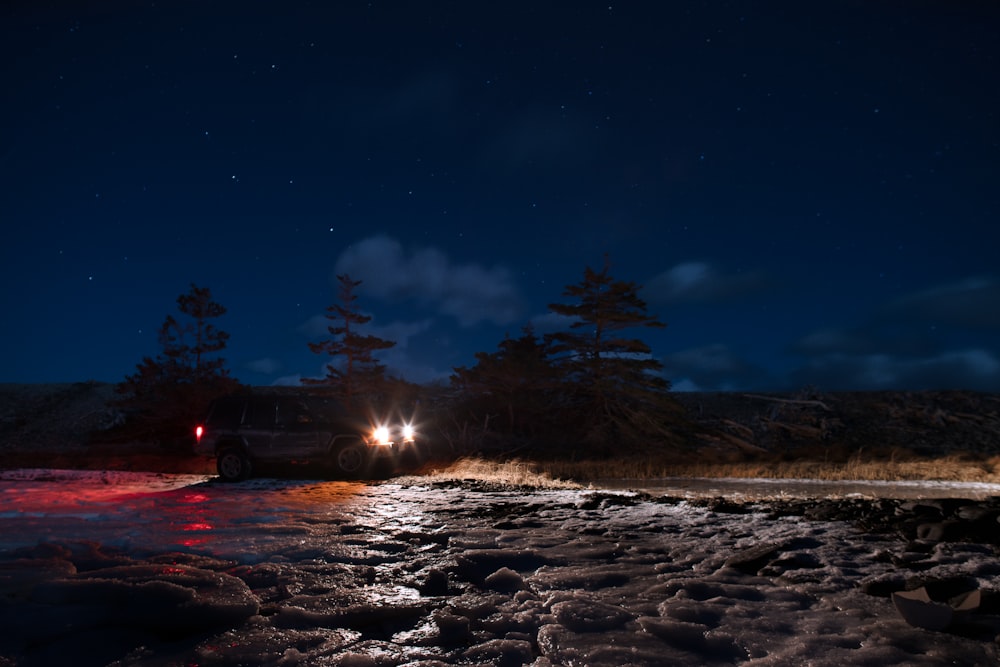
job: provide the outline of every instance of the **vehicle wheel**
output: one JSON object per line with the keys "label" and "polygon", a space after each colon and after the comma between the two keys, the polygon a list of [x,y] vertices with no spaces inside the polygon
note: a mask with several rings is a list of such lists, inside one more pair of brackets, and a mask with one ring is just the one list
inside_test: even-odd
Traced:
{"label": "vehicle wheel", "polygon": [[223,449],[218,455],[217,460],[217,471],[222,481],[231,482],[237,482],[245,480],[250,477],[251,469],[251,463],[248,457],[238,449],[232,448]]}
{"label": "vehicle wheel", "polygon": [[360,477],[366,467],[368,456],[367,449],[363,443],[359,442],[353,442],[342,446],[334,451],[332,459],[332,464],[335,472],[344,477],[352,479]]}

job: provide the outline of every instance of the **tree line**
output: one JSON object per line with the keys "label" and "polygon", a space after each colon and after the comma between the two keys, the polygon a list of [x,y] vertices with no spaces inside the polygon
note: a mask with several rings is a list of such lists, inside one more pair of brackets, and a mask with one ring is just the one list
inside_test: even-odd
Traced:
{"label": "tree line", "polygon": [[[637,283],[613,278],[607,257],[600,271],[587,266],[581,280],[564,288],[564,302],[548,304],[550,311],[567,319],[568,330],[540,335],[527,325],[517,337],[505,336],[493,352],[476,352],[474,365],[454,368],[447,385],[419,386],[389,375],[376,354],[397,344],[364,332],[364,325],[372,319],[357,308],[358,291],[363,282],[338,274],[337,300],[326,309],[328,338],[307,344],[314,353],[328,357],[323,378],[303,378],[301,391],[335,396],[352,410],[381,410],[397,404],[418,405],[425,432],[455,453],[487,452],[564,457],[569,451],[590,457],[611,455],[624,449],[659,449],[672,440],[680,410],[669,395],[670,384],[661,374],[662,364],[652,356],[650,347],[633,332],[666,325],[648,313]],[[159,332],[160,354],[146,358],[116,388],[118,406],[127,413],[127,437],[182,442],[215,397],[248,389],[232,377],[221,354],[230,336],[212,323],[227,310],[213,300],[210,289],[192,284],[189,292],[177,298],[179,317],[168,315]]]}

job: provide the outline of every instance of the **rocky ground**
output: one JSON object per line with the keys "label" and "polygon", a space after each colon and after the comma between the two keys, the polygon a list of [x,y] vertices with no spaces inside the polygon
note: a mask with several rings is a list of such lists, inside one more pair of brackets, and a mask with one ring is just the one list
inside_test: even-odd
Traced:
{"label": "rocky ground", "polygon": [[[159,667],[186,665],[437,667],[447,665],[566,667],[701,665],[923,666],[996,664],[1000,656],[1000,601],[997,535],[999,502],[862,500],[858,499],[737,502],[718,498],[692,499],[584,489],[497,488],[494,484],[465,481],[438,483],[410,477],[379,484],[263,478],[230,485],[205,477],[102,471],[0,472],[0,494],[19,510],[0,512],[0,642],[0,664]],[[912,623],[896,607],[895,594],[922,590],[930,595],[933,627]],[[953,601],[975,595],[975,609],[955,611]]]}

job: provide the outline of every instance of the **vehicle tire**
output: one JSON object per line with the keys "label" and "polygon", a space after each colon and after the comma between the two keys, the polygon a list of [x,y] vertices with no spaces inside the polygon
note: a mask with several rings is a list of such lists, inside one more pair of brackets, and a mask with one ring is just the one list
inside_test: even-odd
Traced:
{"label": "vehicle tire", "polygon": [[217,457],[217,468],[218,474],[221,480],[227,482],[237,482],[245,480],[250,477],[251,469],[251,463],[248,457],[240,450],[236,448],[230,447],[220,451]]}
{"label": "vehicle tire", "polygon": [[333,448],[331,462],[334,473],[341,477],[349,479],[356,479],[362,476],[367,466],[368,460],[368,454],[366,446],[358,440]]}

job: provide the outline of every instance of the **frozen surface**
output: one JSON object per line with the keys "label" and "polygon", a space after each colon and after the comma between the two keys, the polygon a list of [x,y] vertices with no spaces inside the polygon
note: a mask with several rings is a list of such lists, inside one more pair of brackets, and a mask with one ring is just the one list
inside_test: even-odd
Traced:
{"label": "frozen surface", "polygon": [[[0,475],[0,665],[441,665],[837,665],[998,665],[1000,563],[994,541],[945,541],[946,521],[913,523],[922,539],[906,539],[897,533],[862,532],[847,520],[819,520],[803,503],[707,501],[606,490],[490,490],[466,484],[443,486],[258,479],[230,486],[203,476],[25,470]],[[889,593],[920,583],[941,589],[977,587],[984,602],[974,615],[941,633],[909,626],[894,609]],[[997,533],[995,502],[877,504],[884,516],[946,510]]]}
{"label": "frozen surface", "polygon": [[606,480],[598,485],[605,488],[636,489],[659,495],[673,495],[684,497],[726,496],[747,499],[788,498],[814,498],[856,496],[870,498],[954,498],[983,499],[993,496],[1000,496],[1000,484],[977,482],[939,481],[832,481],[808,479],[686,478],[669,478],[633,480]]}

